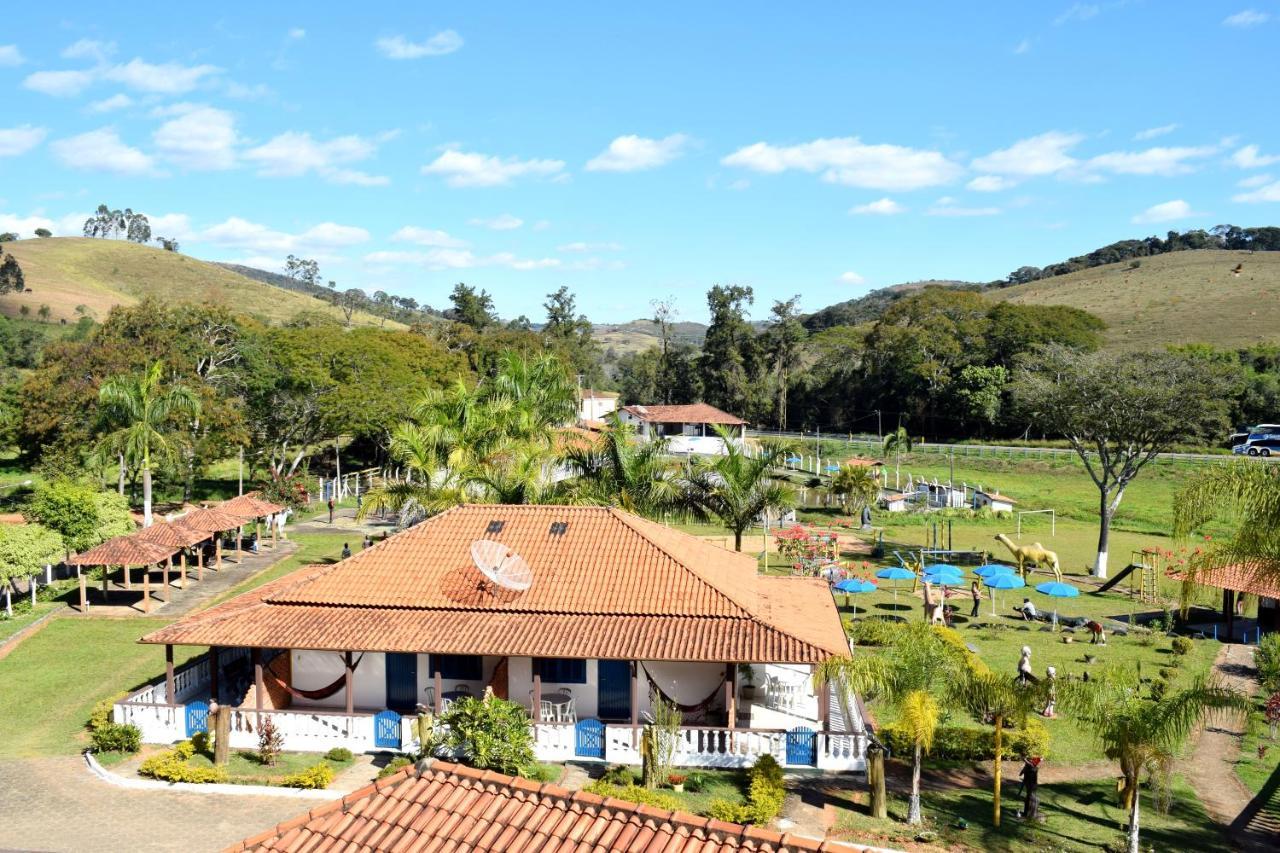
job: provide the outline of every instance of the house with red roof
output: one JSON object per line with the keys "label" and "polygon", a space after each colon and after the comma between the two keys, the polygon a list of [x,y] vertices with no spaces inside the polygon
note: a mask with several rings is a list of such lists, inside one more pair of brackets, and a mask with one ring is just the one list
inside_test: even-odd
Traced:
{"label": "house with red roof", "polygon": [[639,437],[645,441],[665,439],[671,452],[677,454],[723,455],[725,451],[724,440],[719,437],[716,428],[720,426],[731,431],[735,441],[745,441],[747,421],[708,404],[701,403],[674,405],[629,405],[618,411],[621,420],[634,426]]}
{"label": "house with red roof", "polygon": [[865,766],[866,733],[858,700],[844,691],[812,684],[814,665],[850,650],[830,592],[822,579],[760,576],[755,559],[615,508],[585,506],[465,505],[450,509],[336,564],[307,567],[145,635],[140,642],[164,646],[169,663],[176,645],[207,647],[207,654],[115,704],[115,720],[140,726],[147,742],[171,742],[202,729],[210,698],[233,706],[231,746],[252,748],[261,719],[270,716],[284,736],[286,749],[326,751],[339,745],[358,751],[415,749],[417,712],[443,712],[453,701],[490,692],[527,708],[539,759],[640,764],[639,731],[658,696],[680,707],[684,723],[675,763],[686,766],[748,766],[766,752],[788,766],[861,771]]}

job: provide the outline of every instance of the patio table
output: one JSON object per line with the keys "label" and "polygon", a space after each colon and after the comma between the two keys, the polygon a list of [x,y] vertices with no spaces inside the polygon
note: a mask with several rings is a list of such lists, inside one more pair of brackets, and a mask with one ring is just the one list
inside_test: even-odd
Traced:
{"label": "patio table", "polygon": [[[542,695],[540,702],[540,719],[549,722],[576,722],[575,701],[571,693],[565,689],[551,693]],[[529,694],[532,698],[532,690]]]}

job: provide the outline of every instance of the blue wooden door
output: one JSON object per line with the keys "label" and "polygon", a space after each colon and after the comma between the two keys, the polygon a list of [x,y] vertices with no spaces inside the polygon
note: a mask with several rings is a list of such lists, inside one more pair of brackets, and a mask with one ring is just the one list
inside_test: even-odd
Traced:
{"label": "blue wooden door", "polygon": [[207,732],[208,726],[209,705],[201,700],[189,703],[185,707],[185,722],[186,736],[189,738],[200,732]]}
{"label": "blue wooden door", "polygon": [[412,711],[418,703],[417,686],[417,654],[386,653],[385,659],[386,706],[390,709]]}
{"label": "blue wooden door", "polygon": [[585,719],[575,723],[575,753],[578,757],[603,759],[605,755],[604,726],[598,719]]}
{"label": "blue wooden door", "polygon": [[786,764],[791,765],[802,765],[817,766],[817,737],[813,730],[806,727],[797,727],[787,732],[786,749]]}
{"label": "blue wooden door", "polygon": [[631,664],[624,660],[599,660],[597,676],[598,688],[598,697],[597,716],[606,720],[629,721],[631,716]]}
{"label": "blue wooden door", "polygon": [[374,736],[375,747],[381,749],[401,749],[401,715],[397,712],[390,710],[385,710],[375,715],[374,720],[375,731]]}

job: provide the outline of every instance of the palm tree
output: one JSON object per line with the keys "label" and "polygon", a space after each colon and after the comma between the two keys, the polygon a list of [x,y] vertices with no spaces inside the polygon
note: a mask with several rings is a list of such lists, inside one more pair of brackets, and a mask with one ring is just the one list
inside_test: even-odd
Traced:
{"label": "palm tree", "polygon": [[152,524],[152,457],[169,458],[175,454],[175,446],[168,435],[171,420],[178,417],[199,417],[201,403],[193,390],[179,383],[162,389],[163,362],[157,361],[142,373],[111,377],[102,383],[99,393],[99,400],[106,413],[123,426],[103,439],[99,446],[99,453],[120,451],[141,471],[143,483],[144,527]]}
{"label": "palm tree", "polygon": [[1177,537],[1186,537],[1209,522],[1221,518],[1231,519],[1235,524],[1234,534],[1215,541],[1211,547],[1199,550],[1191,562],[1190,571],[1192,580],[1198,571],[1229,565],[1242,566],[1256,575],[1270,579],[1280,578],[1280,470],[1273,466],[1237,462],[1224,468],[1206,469],[1192,478],[1179,492],[1174,502],[1174,532]]}
{"label": "palm tree", "polygon": [[1043,708],[1047,700],[1049,685],[1048,680],[1030,684],[1023,684],[1002,674],[997,674],[985,669],[970,668],[962,671],[961,676],[950,680],[948,697],[951,704],[965,708],[979,720],[990,720],[994,728],[993,791],[993,825],[999,828],[1001,819],[1002,752],[1003,725],[1008,721],[1024,727],[1026,720],[1036,709]]}
{"label": "palm tree", "polygon": [[880,486],[877,478],[868,466],[845,464],[832,476],[830,490],[833,495],[840,496],[843,510],[847,515],[851,515],[875,501],[879,494]]}
{"label": "palm tree", "polygon": [[686,499],[696,515],[706,518],[714,517],[734,533],[736,551],[741,551],[743,533],[763,513],[788,509],[794,504],[791,488],[770,480],[770,473],[779,456],[773,451],[764,451],[756,457],[749,457],[727,429],[717,426],[717,432],[723,441],[726,454],[694,462],[685,483]]}
{"label": "palm tree", "polygon": [[634,426],[622,422],[615,411],[605,417],[608,427],[595,441],[571,443],[564,451],[562,459],[577,476],[572,486],[575,499],[585,503],[616,505],[628,511],[655,518],[686,506],[685,492],[667,453],[666,441],[636,442]]}
{"label": "palm tree", "polygon": [[920,622],[897,625],[893,640],[882,653],[832,658],[819,665],[815,673],[815,681],[819,686],[830,683],[850,693],[879,699],[894,708],[898,715],[897,725],[904,731],[912,744],[912,786],[909,804],[908,824],[921,824],[920,780],[924,755],[930,750],[943,704],[951,700],[945,685],[970,663],[929,624]]}
{"label": "palm tree", "polygon": [[1059,688],[1063,708],[1090,726],[1107,756],[1118,761],[1124,781],[1124,802],[1129,813],[1128,836],[1128,853],[1139,853],[1139,818],[1140,780],[1143,771],[1162,782],[1168,778],[1176,752],[1193,729],[1207,716],[1217,713],[1229,713],[1243,717],[1248,715],[1252,706],[1246,695],[1201,675],[1185,688],[1164,695],[1158,702],[1141,698],[1139,675],[1127,670],[1111,669],[1091,682],[1067,682]]}
{"label": "palm tree", "polygon": [[904,426],[899,425],[895,431],[885,436],[883,444],[883,452],[886,456],[892,451],[895,455],[895,488],[900,488],[900,467],[901,455],[903,451],[910,452],[915,444]]}
{"label": "palm tree", "polygon": [[566,491],[563,483],[550,481],[547,470],[554,462],[552,455],[539,446],[527,445],[515,450],[507,457],[482,466],[468,474],[465,479],[466,486],[482,489],[486,500],[500,504],[543,504],[560,502]]}

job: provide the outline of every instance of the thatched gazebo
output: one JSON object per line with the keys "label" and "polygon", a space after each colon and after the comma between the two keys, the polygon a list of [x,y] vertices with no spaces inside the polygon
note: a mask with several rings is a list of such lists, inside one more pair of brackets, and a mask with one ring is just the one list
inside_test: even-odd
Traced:
{"label": "thatched gazebo", "polygon": [[[167,561],[178,549],[174,547],[140,539],[134,534],[112,538],[80,554],[74,555],[67,560],[68,565],[82,566],[103,566],[103,590],[104,602],[108,599],[110,566],[122,566],[125,590],[132,590],[131,567],[148,567]],[[143,577],[143,613],[150,611],[150,576],[148,570]],[[87,609],[87,592],[85,578],[81,574],[81,602],[82,612]]]}
{"label": "thatched gazebo", "polygon": [[[216,570],[221,568],[222,556],[221,534],[228,531],[237,530],[253,517],[229,513],[219,508],[205,507],[188,513],[176,519],[174,523],[205,534],[204,538],[213,537],[215,544],[215,563],[213,567]],[[237,539],[237,549],[239,552],[239,539]]]}
{"label": "thatched gazebo", "polygon": [[[180,524],[168,522],[158,522],[136,533],[134,537],[148,542],[176,548],[180,562],[179,587],[185,590],[185,580],[187,573],[186,550],[209,538],[207,533],[195,530]],[[202,569],[199,549],[197,550],[198,580],[202,580]],[[168,581],[166,577],[166,591]]]}
{"label": "thatched gazebo", "polygon": [[222,502],[215,508],[230,514],[254,519],[255,537],[260,539],[258,524],[261,519],[267,519],[271,534],[272,548],[277,546],[277,527],[272,521],[274,516],[284,511],[286,507],[263,499],[260,492],[251,492]]}

